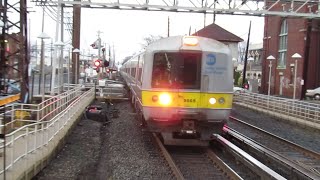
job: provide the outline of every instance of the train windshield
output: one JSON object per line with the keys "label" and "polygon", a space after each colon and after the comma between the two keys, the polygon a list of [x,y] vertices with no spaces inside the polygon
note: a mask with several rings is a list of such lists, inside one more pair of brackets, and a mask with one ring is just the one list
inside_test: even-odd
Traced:
{"label": "train windshield", "polygon": [[152,82],[151,84],[153,88],[168,88],[191,89],[200,89],[201,67],[201,52],[158,52],[160,53],[155,53],[154,58],[152,76]]}

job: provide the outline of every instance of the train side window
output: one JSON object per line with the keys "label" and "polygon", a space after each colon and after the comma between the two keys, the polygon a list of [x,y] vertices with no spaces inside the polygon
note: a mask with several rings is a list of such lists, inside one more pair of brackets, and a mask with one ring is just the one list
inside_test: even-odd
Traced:
{"label": "train side window", "polygon": [[141,76],[140,80],[142,83],[143,79],[143,72],[144,60],[144,56],[142,56],[141,59]]}
{"label": "train side window", "polygon": [[142,69],[144,61],[143,56],[144,55],[140,55],[139,60],[138,69],[138,73],[137,78],[140,83],[142,83]]}
{"label": "train side window", "polygon": [[134,66],[132,67],[131,68],[131,75],[134,79],[136,71],[136,67]]}

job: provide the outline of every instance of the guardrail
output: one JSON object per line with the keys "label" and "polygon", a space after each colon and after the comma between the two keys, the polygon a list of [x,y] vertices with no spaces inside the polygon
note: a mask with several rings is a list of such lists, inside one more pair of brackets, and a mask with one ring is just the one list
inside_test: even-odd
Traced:
{"label": "guardrail", "polygon": [[277,117],[290,120],[300,124],[304,126],[312,127],[313,128],[320,129],[320,104],[312,103],[304,101],[290,99],[272,96],[262,95],[264,94],[251,93],[245,92],[234,96],[234,102],[247,107],[251,108],[271,114]]}
{"label": "guardrail", "polygon": [[60,111],[64,109],[76,98],[83,93],[82,87],[78,85],[79,86],[75,86],[70,90],[47,99],[39,104],[24,104],[16,103],[10,104],[0,108],[0,132],[3,133],[5,128],[6,132],[7,133],[11,132],[15,127],[23,126],[23,125],[40,121],[44,121],[49,120],[59,113]]}
{"label": "guardrail", "polygon": [[99,80],[99,82],[96,86],[94,83],[84,83],[85,87],[95,87],[96,89],[96,97],[98,97],[108,99],[121,99],[126,97],[127,89],[126,91],[124,83],[120,81],[108,80]]}
{"label": "guardrail", "polygon": [[[37,105],[31,104],[13,104],[5,107],[5,113],[1,113],[0,115],[7,124],[0,127],[5,134],[6,142],[1,142],[0,149],[1,154],[0,161],[6,163],[0,163],[0,174],[9,173],[5,178],[12,179],[18,179],[26,171],[31,167],[36,167],[36,163],[40,161],[54,150],[59,141],[63,138],[74,121],[81,115],[87,105],[88,106],[94,98],[95,90],[93,87],[86,91],[85,92],[81,86],[75,86],[74,88],[64,93],[52,97]],[[5,156],[5,161],[3,160]]]}

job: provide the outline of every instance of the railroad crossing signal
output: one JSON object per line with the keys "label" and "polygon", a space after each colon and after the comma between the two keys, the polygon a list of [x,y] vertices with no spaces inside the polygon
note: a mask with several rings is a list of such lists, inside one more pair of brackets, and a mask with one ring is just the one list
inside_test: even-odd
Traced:
{"label": "railroad crossing signal", "polygon": [[94,66],[97,68],[101,67],[102,63],[103,62],[99,59],[94,61]]}

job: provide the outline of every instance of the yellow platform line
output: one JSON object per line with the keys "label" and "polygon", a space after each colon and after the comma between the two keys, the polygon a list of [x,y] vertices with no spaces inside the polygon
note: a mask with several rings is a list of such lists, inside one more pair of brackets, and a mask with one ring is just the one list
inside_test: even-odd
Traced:
{"label": "yellow platform line", "polygon": [[20,94],[14,94],[16,95],[12,95],[1,97],[0,100],[0,106],[1,106],[11,103],[20,99]]}

